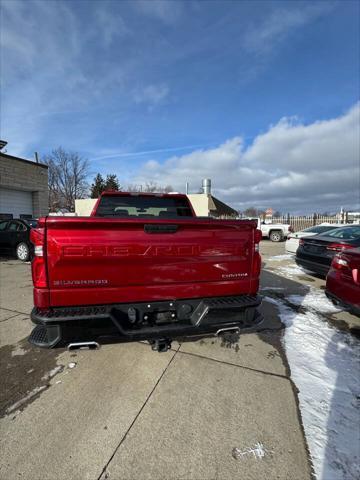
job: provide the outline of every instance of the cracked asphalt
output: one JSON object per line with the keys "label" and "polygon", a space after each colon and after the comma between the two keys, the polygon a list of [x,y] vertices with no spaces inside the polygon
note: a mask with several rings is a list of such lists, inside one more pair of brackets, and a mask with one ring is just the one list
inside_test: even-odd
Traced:
{"label": "cracked asphalt", "polygon": [[[261,307],[266,320],[263,331],[256,334],[244,334],[231,342],[218,338],[205,338],[194,341],[173,342],[173,350],[162,354],[154,353],[146,343],[107,345],[96,351],[42,350],[29,345],[26,338],[32,329],[29,315],[32,305],[30,265],[6,258],[0,261],[0,370],[2,385],[0,392],[0,479],[92,479],[238,479],[299,480],[311,478],[311,462],[304,437],[298,405],[296,388],[291,381],[289,367],[281,343],[282,327],[276,306],[265,301]],[[287,294],[303,293],[309,286],[322,288],[324,281],[305,276],[293,279],[278,274],[271,256],[284,254],[284,244],[262,242],[261,247],[265,267],[262,277],[262,288],[286,288]],[[347,323],[344,313],[337,321]]]}

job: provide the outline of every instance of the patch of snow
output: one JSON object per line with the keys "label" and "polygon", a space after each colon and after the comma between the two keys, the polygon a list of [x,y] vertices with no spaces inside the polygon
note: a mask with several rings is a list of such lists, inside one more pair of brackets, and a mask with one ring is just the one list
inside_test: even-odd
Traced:
{"label": "patch of snow", "polygon": [[269,453],[264,447],[262,443],[258,442],[253,448],[247,448],[243,450],[238,449],[240,448],[235,447],[232,452],[232,456],[236,459],[240,459],[247,456],[252,456],[257,459],[261,459],[265,457],[265,455]]}
{"label": "patch of snow", "polygon": [[55,375],[59,373],[63,370],[63,366],[61,365],[56,367],[49,372],[45,374],[42,378],[42,380],[49,380],[55,376]]}
{"label": "patch of snow", "polygon": [[8,414],[17,410],[25,403],[40,392],[46,389],[48,387],[45,385],[43,386],[37,387],[34,389],[28,394],[17,402],[16,402],[11,406],[7,408],[6,413]]}
{"label": "patch of snow", "polygon": [[294,276],[303,275],[307,274],[307,272],[296,264],[290,264],[292,265],[285,266],[281,266],[276,269],[276,271],[289,278],[293,278]]}
{"label": "patch of snow", "polygon": [[[301,304],[313,308],[305,314],[295,312],[281,300],[266,297],[266,300],[278,306],[281,320],[286,326],[283,340],[291,371],[291,376],[299,391],[299,403],[306,436],[318,480],[357,480],[360,476],[359,454],[360,434],[358,427],[359,413],[360,384],[358,379],[360,351],[360,342],[349,333],[340,331],[332,327],[317,314],[316,310],[323,311],[324,299],[316,299],[316,294],[311,292],[301,299]],[[300,302],[299,298],[292,296],[294,300]]]}
{"label": "patch of snow", "polygon": [[68,368],[72,369],[72,368],[76,367],[77,363],[76,365],[76,362],[71,362],[68,364]]}
{"label": "patch of snow", "polygon": [[263,291],[282,291],[286,289],[283,287],[261,287],[260,290]]}
{"label": "patch of snow", "polygon": [[268,258],[268,260],[272,261],[276,261],[289,260],[293,259],[293,255],[289,254],[281,254],[283,255],[279,255],[273,256]]}
{"label": "patch of snow", "polygon": [[13,351],[12,349],[11,355],[12,357],[17,356],[22,356],[26,354],[27,352],[28,351],[19,346],[17,346]]}
{"label": "patch of snow", "polygon": [[322,313],[336,313],[342,310],[336,306],[328,299],[323,291],[312,287],[305,297],[301,295],[290,295],[286,297],[290,302],[303,307],[316,310]]}

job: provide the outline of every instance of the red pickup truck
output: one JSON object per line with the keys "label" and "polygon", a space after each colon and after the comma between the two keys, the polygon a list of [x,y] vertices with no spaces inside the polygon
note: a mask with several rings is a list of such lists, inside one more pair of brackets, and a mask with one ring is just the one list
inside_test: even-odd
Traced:
{"label": "red pickup truck", "polygon": [[105,192],[98,200],[90,217],[48,217],[39,219],[38,228],[31,231],[31,240],[34,245],[34,258],[32,262],[32,273],[34,289],[34,307],[30,316],[36,325],[29,339],[31,343],[43,347],[84,344],[90,347],[102,343],[120,341],[149,340],[154,350],[167,350],[173,338],[214,334],[230,331],[255,330],[262,319],[256,308],[261,302],[258,292],[261,261],[259,250],[261,234],[253,220],[222,220],[196,217],[186,195]]}

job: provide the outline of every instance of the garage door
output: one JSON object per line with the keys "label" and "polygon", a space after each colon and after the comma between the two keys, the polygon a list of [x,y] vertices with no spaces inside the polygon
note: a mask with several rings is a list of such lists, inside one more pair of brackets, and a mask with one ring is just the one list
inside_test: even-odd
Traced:
{"label": "garage door", "polygon": [[32,202],[32,192],[23,191],[8,189],[0,188],[0,216],[4,216],[8,214],[12,215],[14,219],[15,218],[19,218],[26,215],[28,216],[33,215]]}

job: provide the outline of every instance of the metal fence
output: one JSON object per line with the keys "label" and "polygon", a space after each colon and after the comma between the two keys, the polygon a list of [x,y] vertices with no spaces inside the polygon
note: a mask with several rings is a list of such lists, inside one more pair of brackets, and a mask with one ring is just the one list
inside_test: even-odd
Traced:
{"label": "metal fence", "polygon": [[[359,213],[354,214],[351,212],[342,212],[336,215],[328,216],[315,213],[307,216],[294,216],[289,214],[276,217],[266,217],[265,220],[262,216],[260,220],[268,224],[287,224],[293,227],[294,231],[298,231],[317,225],[325,223],[334,224],[345,224],[360,223],[360,217]],[[232,219],[236,218],[241,219],[250,218],[243,215],[236,216],[222,215],[216,215],[218,216],[210,215],[214,218],[221,219]]]}
{"label": "metal fence", "polygon": [[286,215],[279,217],[266,218],[266,223],[273,223],[290,224],[294,229],[294,231],[299,231],[306,228],[324,223],[337,224],[345,224],[350,222],[347,216],[347,212],[333,216],[327,216],[316,214],[311,215],[307,216],[298,216]]}

